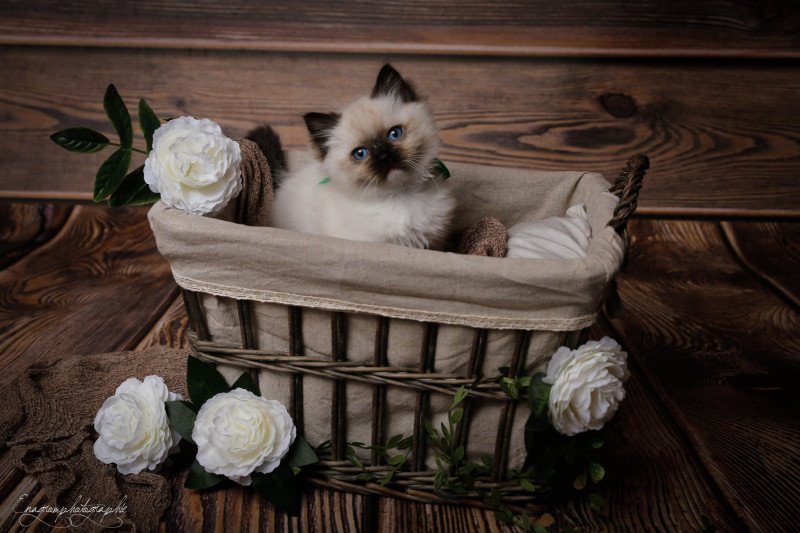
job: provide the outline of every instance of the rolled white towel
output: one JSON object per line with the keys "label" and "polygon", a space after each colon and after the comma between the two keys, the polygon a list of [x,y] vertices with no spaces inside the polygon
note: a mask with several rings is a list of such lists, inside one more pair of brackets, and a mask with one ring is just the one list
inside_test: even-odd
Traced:
{"label": "rolled white towel", "polygon": [[508,251],[506,257],[515,258],[561,259],[581,258],[585,257],[591,235],[591,230],[584,204],[577,204],[568,209],[565,217],[551,217],[541,220],[517,224],[508,230]]}

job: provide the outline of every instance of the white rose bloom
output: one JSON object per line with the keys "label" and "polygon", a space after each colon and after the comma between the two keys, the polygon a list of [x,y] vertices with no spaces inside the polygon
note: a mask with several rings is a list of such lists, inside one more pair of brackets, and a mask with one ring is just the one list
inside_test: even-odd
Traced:
{"label": "white rose bloom", "polygon": [[296,428],[285,406],[278,401],[265,399],[239,387],[231,392],[217,394],[204,403],[198,413],[191,437],[198,446],[197,461],[206,471],[225,476],[243,486],[251,483],[250,474],[254,472],[268,473],[273,471],[287,453],[296,436]]}
{"label": "white rose bloom", "polygon": [[543,381],[552,385],[549,400],[549,411],[553,425],[562,434],[573,435],[589,430],[599,430],[616,412],[619,403],[626,396],[623,384],[628,376],[626,362],[627,354],[615,340],[605,337],[599,341],[590,341],[575,350],[564,347],[559,348],[554,354],[548,365],[546,376]]}
{"label": "white rose bloom", "polygon": [[241,153],[238,143],[224,136],[219,125],[207,119],[198,120],[187,116],[174,119],[160,126],[154,133],[152,149],[144,165],[144,179],[152,191],[160,194],[162,201],[169,206],[178,208],[193,214],[217,214],[242,188],[240,170]]}
{"label": "white rose bloom", "polygon": [[146,376],[143,382],[133,378],[126,380],[116,390],[115,395],[105,401],[96,415],[94,426],[99,435],[94,444],[94,453],[99,460],[107,464],[115,463],[121,474],[139,473],[145,469],[155,470],[177,446],[180,436],[170,428],[164,402],[183,399],[180,395],[169,391],[163,379],[158,376]]}

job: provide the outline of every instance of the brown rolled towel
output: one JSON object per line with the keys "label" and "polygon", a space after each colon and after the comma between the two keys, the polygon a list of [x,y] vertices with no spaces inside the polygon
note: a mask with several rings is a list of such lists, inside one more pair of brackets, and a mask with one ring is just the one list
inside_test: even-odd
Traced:
{"label": "brown rolled towel", "polygon": [[482,219],[464,232],[457,248],[457,253],[471,255],[494,257],[504,257],[507,251],[507,243],[508,237],[506,229],[500,221],[493,217],[487,217]]}
{"label": "brown rolled towel", "polygon": [[241,223],[252,226],[268,226],[274,194],[272,173],[266,158],[256,143],[248,139],[238,139],[241,151],[242,190],[238,198],[235,221]]}

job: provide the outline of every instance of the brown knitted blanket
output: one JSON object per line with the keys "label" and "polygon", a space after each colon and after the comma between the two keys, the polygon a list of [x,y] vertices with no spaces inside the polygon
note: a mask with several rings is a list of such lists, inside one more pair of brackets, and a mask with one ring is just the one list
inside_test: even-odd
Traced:
{"label": "brown knitted blanket", "polygon": [[[113,394],[117,386],[129,377],[143,378],[148,375],[161,375],[170,389],[186,396],[185,370],[188,351],[158,347],[139,352],[124,352],[67,358],[29,368],[9,387],[0,393],[0,443],[7,447],[15,465],[26,473],[35,476],[47,496],[47,505],[72,507],[77,503],[101,504],[111,508],[126,507],[125,512],[113,512],[105,516],[97,512],[63,514],[60,523],[78,531],[97,531],[109,527],[138,531],[149,531],[157,528],[161,516],[170,504],[169,480],[166,475],[149,472],[126,476],[119,475],[113,465],[105,465],[95,458],[93,451],[95,436],[93,425],[95,415],[105,399]],[[14,511],[24,511],[33,496],[19,494],[20,499]]]}

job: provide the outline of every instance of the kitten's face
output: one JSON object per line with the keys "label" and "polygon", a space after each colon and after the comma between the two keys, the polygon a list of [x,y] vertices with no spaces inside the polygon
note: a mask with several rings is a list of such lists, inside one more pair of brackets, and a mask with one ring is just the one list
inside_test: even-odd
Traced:
{"label": "kitten's face", "polygon": [[349,105],[339,114],[306,114],[306,122],[323,158],[323,166],[336,185],[356,191],[388,191],[418,187],[431,178],[430,171],[440,143],[438,133],[427,105],[418,99],[413,90],[388,64],[381,71],[371,97],[364,97]]}

